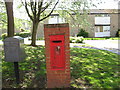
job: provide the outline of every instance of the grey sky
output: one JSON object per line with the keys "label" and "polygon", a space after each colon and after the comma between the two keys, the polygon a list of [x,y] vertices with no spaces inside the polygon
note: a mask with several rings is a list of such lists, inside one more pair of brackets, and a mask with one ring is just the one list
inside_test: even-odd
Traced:
{"label": "grey sky", "polygon": [[[98,0],[92,0],[95,5],[96,3],[97,7],[98,8],[94,7],[91,7],[91,9],[118,9],[118,3],[120,0],[101,0],[102,2],[102,4],[97,4],[98,2]],[[23,12],[25,12],[24,7],[19,10],[18,11],[17,7],[20,3],[21,0],[14,0],[14,16],[19,18],[30,19],[26,16],[28,15]]]}
{"label": "grey sky", "polygon": [[[118,9],[118,3],[120,0],[100,0],[104,3],[97,5],[97,9],[114,9]],[[93,0],[93,2],[97,4],[96,0],[95,1]],[[92,9],[96,9],[95,7],[91,7]]]}

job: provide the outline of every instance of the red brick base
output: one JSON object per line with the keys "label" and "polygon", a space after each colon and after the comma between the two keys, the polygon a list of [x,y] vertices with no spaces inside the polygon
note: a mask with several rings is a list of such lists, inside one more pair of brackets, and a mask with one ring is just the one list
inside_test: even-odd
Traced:
{"label": "red brick base", "polygon": [[[47,88],[59,88],[66,87],[70,87],[70,55],[69,40],[69,26],[66,22],[65,24],[45,24],[44,27],[45,45],[45,50],[46,60],[47,76]],[[64,44],[65,46],[65,69],[63,70],[51,70],[50,61],[50,35],[64,35],[65,39],[64,43],[65,42],[65,44]]]}

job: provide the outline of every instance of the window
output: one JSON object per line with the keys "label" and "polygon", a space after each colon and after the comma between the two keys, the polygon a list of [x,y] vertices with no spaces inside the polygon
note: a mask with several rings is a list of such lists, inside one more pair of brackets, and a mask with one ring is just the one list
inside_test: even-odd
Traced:
{"label": "window", "polygon": [[96,26],[95,28],[95,32],[110,32],[110,26]]}
{"label": "window", "polygon": [[106,32],[110,32],[110,26],[103,26],[103,31]]}
{"label": "window", "polygon": [[51,24],[64,23],[65,23],[65,22],[64,18],[62,18],[58,16],[51,16],[49,19],[48,23]]}
{"label": "window", "polygon": [[103,32],[103,26],[96,26],[96,32]]}
{"label": "window", "polygon": [[95,17],[95,25],[110,25],[110,17]]}

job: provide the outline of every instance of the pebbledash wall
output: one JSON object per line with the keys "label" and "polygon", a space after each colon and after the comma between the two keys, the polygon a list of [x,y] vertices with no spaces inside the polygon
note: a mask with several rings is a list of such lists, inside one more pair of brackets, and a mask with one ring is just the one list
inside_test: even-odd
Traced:
{"label": "pebbledash wall", "polygon": [[[89,37],[115,37],[116,33],[120,27],[118,24],[120,22],[119,17],[120,19],[120,12],[119,14],[117,9],[92,9],[88,15],[88,21],[90,25],[89,27],[85,27],[85,30],[89,33]],[[44,35],[44,31],[43,33],[44,25],[45,24],[50,24],[50,20],[52,16],[52,19],[54,15],[55,19],[57,16],[57,19],[59,19],[59,15],[57,14],[53,14],[53,15],[47,19],[43,22],[40,23],[38,27],[37,38],[45,36]],[[69,26],[70,26],[70,36],[75,36],[78,32],[78,28],[76,27],[72,27],[73,23],[71,23],[75,21],[72,21]],[[53,19],[52,21],[51,19],[53,25],[55,21],[55,25],[57,23],[66,23],[64,22],[63,22],[60,20]],[[102,22],[98,20],[102,19],[101,18],[105,18]],[[107,33],[107,31],[109,35],[105,36],[103,34]],[[106,28],[110,30],[106,30],[102,28]],[[96,21],[96,18],[100,18],[99,19]],[[99,24],[95,22],[101,22]]]}

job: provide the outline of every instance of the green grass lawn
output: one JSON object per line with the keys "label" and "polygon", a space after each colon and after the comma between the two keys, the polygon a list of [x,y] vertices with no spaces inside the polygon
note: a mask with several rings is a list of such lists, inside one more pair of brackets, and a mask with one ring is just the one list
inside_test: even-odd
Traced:
{"label": "green grass lawn", "polygon": [[[119,67],[118,55],[107,51],[92,49],[75,48],[71,48],[71,54],[70,58],[71,66],[71,87],[80,88],[86,87],[91,88],[117,88],[119,87],[120,79],[118,76],[119,76],[120,72],[118,71]],[[42,87],[42,88],[46,87],[46,72],[45,61],[44,48],[43,46],[39,47],[37,47],[25,46],[26,55],[26,59],[23,61],[19,63],[20,67],[20,70],[21,84],[16,86],[15,81],[13,69],[13,63],[5,62],[4,60],[4,56],[2,57],[3,63],[2,61],[3,83],[3,87],[6,88],[14,87],[29,88]]]}
{"label": "green grass lawn", "polygon": [[73,87],[81,88],[85,87],[98,88],[115,88],[119,87],[120,79],[119,77],[118,77],[120,73],[119,70],[119,60],[118,58],[119,56],[115,54],[108,51],[99,50],[91,49],[75,48],[71,48],[71,75],[73,79],[72,84]]}

